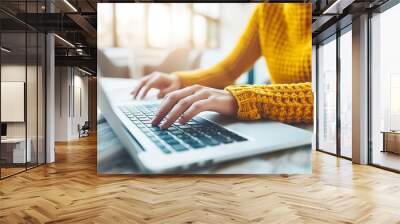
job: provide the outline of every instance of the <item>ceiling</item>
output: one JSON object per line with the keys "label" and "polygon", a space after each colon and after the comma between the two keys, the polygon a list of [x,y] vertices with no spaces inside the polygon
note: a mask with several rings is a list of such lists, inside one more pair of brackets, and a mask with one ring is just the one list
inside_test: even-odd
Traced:
{"label": "ceiling", "polygon": [[[20,62],[25,62],[25,56],[32,59],[38,50],[36,40],[32,40],[38,33],[51,32],[56,34],[55,43],[56,65],[69,66],[78,66],[94,74],[96,73],[96,49],[97,3],[100,1],[92,0],[47,0],[47,6],[45,0],[0,0],[0,24],[2,32],[2,45],[12,51],[7,54],[7,60],[15,63]],[[34,34],[25,34],[25,32],[33,32]],[[6,53],[2,51],[2,56]]]}
{"label": "ceiling", "polygon": [[[13,50],[12,56],[18,57],[25,54],[25,31],[52,32],[56,33],[60,38],[55,38],[56,65],[81,66],[95,73],[96,71],[96,47],[97,11],[97,3],[114,2],[136,2],[128,0],[123,1],[99,0],[47,0],[47,7],[46,0],[0,0],[0,21],[1,29],[3,33],[2,44]],[[362,11],[379,6],[388,0],[311,0],[298,1],[294,0],[293,2],[312,2],[313,6],[313,39],[317,40],[331,34],[329,32],[335,32],[335,24],[347,16],[351,23],[351,17]],[[35,52],[36,46],[28,39],[28,55]]]}
{"label": "ceiling", "polygon": [[365,13],[369,11],[373,11],[390,0],[313,0],[313,20],[312,29],[313,39],[313,43],[316,44],[330,36],[334,34],[338,30],[342,29],[347,26],[351,24],[353,17],[358,17],[361,13]]}

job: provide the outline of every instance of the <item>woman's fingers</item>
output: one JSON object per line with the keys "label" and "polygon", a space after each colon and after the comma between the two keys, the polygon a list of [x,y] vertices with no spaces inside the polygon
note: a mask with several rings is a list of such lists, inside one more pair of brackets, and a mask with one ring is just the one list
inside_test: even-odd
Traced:
{"label": "woman's fingers", "polygon": [[203,99],[204,99],[208,98],[209,94],[209,92],[205,90],[201,90],[192,95],[187,96],[187,97],[182,99],[177,103],[173,106],[172,110],[170,110],[166,116],[163,123],[161,124],[160,128],[165,129],[170,127],[192,104]]}
{"label": "woman's fingers", "polygon": [[161,73],[157,72],[155,72],[142,78],[138,84],[131,93],[133,95],[134,99],[143,99],[147,95],[150,90],[150,89],[155,88],[160,90],[158,97],[162,97],[167,93],[177,89],[181,88],[181,85],[180,78],[173,74],[168,75],[168,74]]}
{"label": "woman's fingers", "polygon": [[140,99],[144,99],[149,91],[150,89],[159,87],[159,85],[161,81],[159,78],[160,77],[154,77],[152,78],[145,83],[145,86],[144,84],[141,91],[141,95]]}
{"label": "woman's fingers", "polygon": [[139,93],[142,88],[147,82],[150,78],[150,76],[145,76],[147,77],[142,78],[131,93],[132,96],[133,94],[133,98],[136,99]]}
{"label": "woman's fingers", "polygon": [[179,121],[180,124],[184,124],[189,121],[198,114],[204,111],[206,111],[213,110],[215,101],[214,100],[214,103],[212,98],[210,98],[206,99],[200,100],[192,104],[182,115],[179,120]]}
{"label": "woman's fingers", "polygon": [[229,92],[195,85],[196,86],[186,87],[186,88],[169,93],[161,105],[160,108],[155,117],[152,121],[152,125],[159,125],[161,122],[160,128],[165,129],[171,126],[178,118],[180,124],[184,124],[203,111],[213,111],[227,115],[234,115],[237,111],[238,106],[237,105],[236,100]]}
{"label": "woman's fingers", "polygon": [[177,102],[181,100],[181,99],[193,94],[197,91],[196,90],[200,88],[200,87],[196,85],[194,86],[186,87],[186,88],[172,92],[168,94],[167,95],[165,99],[162,103],[155,117],[152,121],[153,126],[154,125],[158,125],[170,111]]}
{"label": "woman's fingers", "polygon": [[172,85],[169,86],[169,87],[162,89],[161,88],[158,94],[157,93],[157,98],[161,99],[162,98],[167,94],[175,90],[177,90],[175,89],[177,88]]}

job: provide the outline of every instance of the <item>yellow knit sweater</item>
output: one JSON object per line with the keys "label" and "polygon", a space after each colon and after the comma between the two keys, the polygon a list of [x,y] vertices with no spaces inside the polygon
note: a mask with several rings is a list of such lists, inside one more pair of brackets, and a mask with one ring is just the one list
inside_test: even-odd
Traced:
{"label": "yellow knit sweater", "polygon": [[[216,88],[224,88],[236,98],[239,108],[237,114],[237,118],[250,120],[264,118],[290,123],[304,122],[308,123],[313,121],[313,96],[311,86],[311,57],[312,47],[311,24],[311,4],[284,3],[280,4],[274,3],[264,3],[257,6],[245,30],[233,51],[223,60],[210,68],[191,71],[176,72],[181,79],[183,86],[188,86],[194,84],[199,84]],[[265,58],[270,72],[271,85],[231,85],[240,75],[248,70],[261,55]]]}

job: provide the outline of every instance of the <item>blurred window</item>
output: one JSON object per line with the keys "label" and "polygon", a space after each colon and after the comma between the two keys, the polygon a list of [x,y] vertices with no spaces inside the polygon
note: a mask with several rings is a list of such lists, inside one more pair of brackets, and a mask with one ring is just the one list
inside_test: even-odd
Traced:
{"label": "blurred window", "polygon": [[201,48],[206,47],[207,39],[207,23],[206,19],[202,16],[199,15],[195,15],[193,21],[193,42],[195,46]]}
{"label": "blurred window", "polygon": [[98,44],[99,47],[108,47],[113,45],[113,9],[114,5],[110,3],[104,3],[102,4],[98,4],[98,24],[102,24],[101,25],[97,27]]}
{"label": "blurred window", "polygon": [[170,5],[164,4],[150,4],[148,11],[147,25],[148,29],[148,38],[147,40],[150,47],[166,48],[170,44],[171,26],[171,18]]}
{"label": "blurred window", "polygon": [[320,44],[318,51],[318,90],[319,88],[318,94],[319,104],[318,108],[319,120],[318,124],[319,128],[319,132],[318,147],[320,150],[336,154],[336,94],[336,73],[337,75],[336,66],[336,36],[333,36],[325,42]]}
{"label": "blurred window", "polygon": [[352,157],[352,32],[351,30],[341,35],[340,38],[340,77],[339,83],[340,87],[340,126],[340,145],[341,155],[350,158]]}
{"label": "blurred window", "polygon": [[194,3],[193,6],[193,11],[196,13],[201,14],[208,17],[212,19],[218,19],[220,15],[220,11],[219,4],[217,3],[211,3],[207,4],[201,3]]}
{"label": "blurred window", "polygon": [[100,3],[98,13],[98,46],[103,47],[111,46],[120,47],[139,47],[162,48],[190,47],[203,48],[219,48],[220,3],[177,3],[149,4],[137,3],[133,4],[121,3]]}
{"label": "blurred window", "polygon": [[119,4],[115,4],[115,9],[116,31],[116,35],[115,37],[117,40],[115,44],[122,47],[132,47],[143,46],[143,42],[145,41],[145,24],[144,20],[145,16],[145,9],[146,5],[142,3],[129,4],[125,3],[121,3]]}
{"label": "blurred window", "polygon": [[371,119],[370,130],[372,142],[371,159],[373,164],[400,171],[399,160],[400,157],[394,153],[389,153],[381,150],[391,146],[394,148],[399,146],[396,138],[392,135],[387,141],[383,141],[384,137],[382,132],[394,130],[395,131],[400,130],[400,102],[399,98],[400,92],[400,65],[399,61],[400,43],[399,45],[400,33],[397,27],[400,20],[400,4],[398,4],[382,12],[374,13],[371,19],[371,69],[372,67],[371,76],[370,113]]}
{"label": "blurred window", "polygon": [[172,4],[172,25],[173,23],[172,30],[172,41],[174,46],[190,46],[191,42],[191,21],[192,15],[189,4],[182,3],[180,4]]}

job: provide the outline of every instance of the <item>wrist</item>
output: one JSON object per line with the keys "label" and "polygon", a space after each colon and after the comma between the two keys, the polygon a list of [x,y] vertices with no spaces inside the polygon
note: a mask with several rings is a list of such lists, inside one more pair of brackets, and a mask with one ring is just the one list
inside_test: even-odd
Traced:
{"label": "wrist", "polygon": [[238,112],[239,108],[238,102],[237,101],[234,95],[230,92],[226,90],[224,90],[226,93],[229,99],[231,115],[234,116],[236,116]]}
{"label": "wrist", "polygon": [[182,88],[182,81],[180,76],[179,76],[175,73],[171,73],[171,76],[170,74],[173,83],[177,86],[178,89]]}
{"label": "wrist", "polygon": [[236,111],[236,114],[237,118],[244,120],[249,120],[260,119],[261,115],[258,110],[257,105],[257,98],[254,91],[246,85],[244,86],[236,86],[232,85],[225,88],[225,91],[229,92],[235,99],[236,103],[238,107]]}

